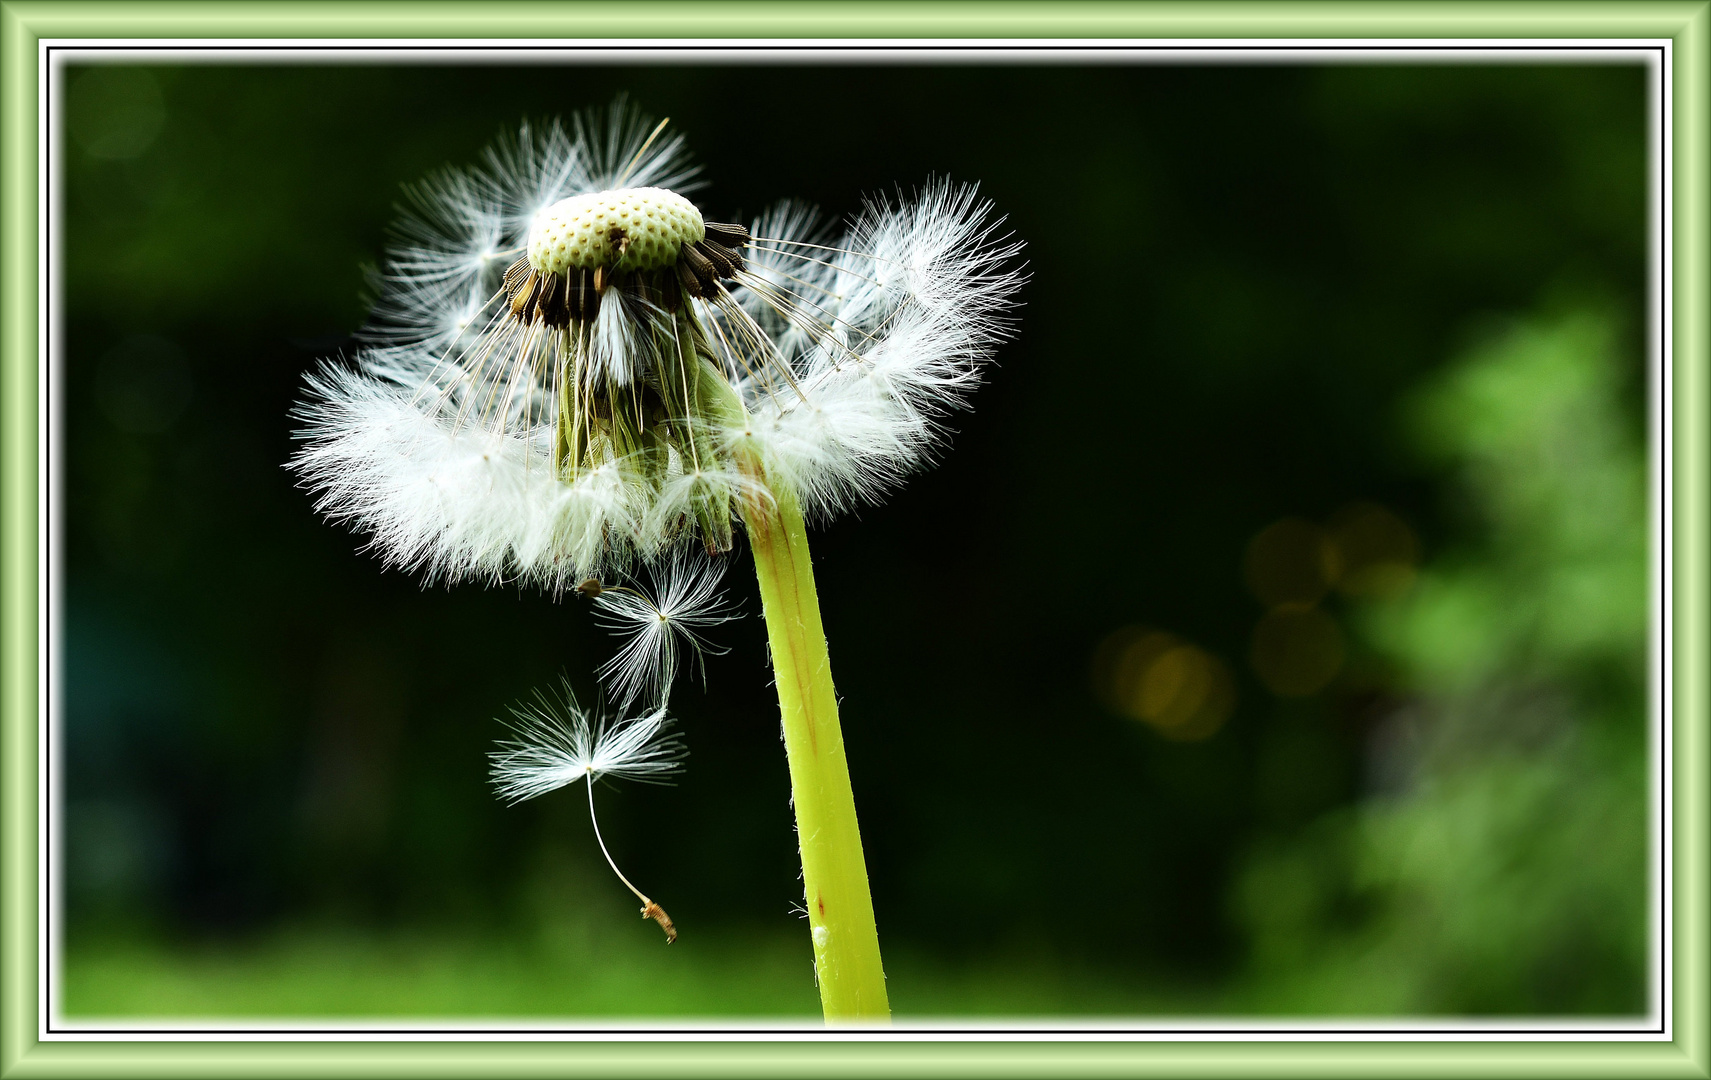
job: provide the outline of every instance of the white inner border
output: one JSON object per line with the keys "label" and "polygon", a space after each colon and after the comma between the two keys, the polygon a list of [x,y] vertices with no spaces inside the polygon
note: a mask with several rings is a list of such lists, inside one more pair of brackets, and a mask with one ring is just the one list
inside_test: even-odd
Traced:
{"label": "white inner border", "polygon": [[[664,41],[657,39],[543,42],[539,40],[298,40],[42,39],[38,44],[38,281],[47,283],[38,298],[38,623],[40,699],[38,721],[38,1033],[40,1041],[622,1041],[999,1041],[1303,1041],[1664,1042],[1673,1040],[1672,679],[1673,290],[1672,203],[1673,41],[1666,39],[1330,39],[1012,40]],[[61,175],[62,136],[46,118],[63,119],[64,63],[185,62],[313,65],[318,63],[501,64],[787,63],[811,58],[814,62],[877,63],[1269,64],[1570,62],[1644,64],[1648,73],[1648,255],[1647,344],[1651,550],[1660,553],[1651,573],[1652,619],[1648,668],[1650,765],[1662,784],[1649,801],[1649,1011],[1645,1017],[1384,1019],[1138,1018],[895,1021],[889,1028],[827,1030],[810,1022],[691,1020],[673,1025],[604,1019],[579,1027],[537,1021],[256,1019],[66,1020],[48,994],[50,971],[58,982],[61,940],[49,935],[47,915],[63,901],[61,813],[48,814],[50,795],[61,784],[63,686],[62,649],[47,636],[63,608],[61,559],[62,519],[63,282],[48,277],[49,258],[63,266],[63,199],[48,177]]]}

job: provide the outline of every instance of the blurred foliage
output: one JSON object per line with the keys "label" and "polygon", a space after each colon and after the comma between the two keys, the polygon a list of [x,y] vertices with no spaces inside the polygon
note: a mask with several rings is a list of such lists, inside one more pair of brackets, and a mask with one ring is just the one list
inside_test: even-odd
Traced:
{"label": "blurred foliage", "polygon": [[[939,463],[885,503],[815,533],[816,568],[894,1000],[901,1011],[1189,1011],[1214,1008],[1616,1009],[1637,1006],[1640,791],[1634,658],[1643,647],[1643,581],[1615,566],[1614,544],[1644,535],[1628,459],[1639,438],[1645,243],[1645,82],[1638,66],[1510,66],[302,66],[70,66],[65,75],[63,379],[66,1003],[75,1010],[466,1009],[410,990],[409,954],[447,984],[548,986],[555,966],[580,973],[540,1009],[641,1011],[619,966],[648,972],[659,1009],[795,1011],[813,995],[783,755],[758,619],[723,628],[730,650],[673,699],[692,758],[678,787],[602,790],[602,827],[625,871],[669,908],[684,935],[671,952],[633,961],[623,934],[662,950],[603,866],[575,798],[501,807],[488,790],[485,757],[505,708],[566,671],[586,695],[610,646],[577,604],[508,589],[424,589],[315,516],[284,468],[303,371],[349,348],[402,183],[475,158],[501,129],[629,95],[682,129],[707,169],[706,212],[733,221],[789,196],[847,216],[863,197],[944,174],[980,183],[1028,245],[1032,276],[1018,330]],[[1493,317],[1578,308],[1613,311],[1615,369],[1544,359],[1445,384],[1442,365]],[[1249,552],[1280,519],[1338,559],[1304,564],[1325,578],[1255,592]],[[1559,815],[1615,838],[1589,852],[1535,826],[1571,788],[1581,796]],[[1608,920],[1569,958],[1555,945],[1606,890]],[[1537,355],[1596,351],[1568,323],[1539,324]],[[1342,563],[1375,537],[1400,553],[1361,580]],[[580,925],[600,926],[601,952],[529,945]],[[858,90],[860,116],[830,118],[820,86]],[[1458,387],[1427,394],[1407,435],[1397,412],[1421,384]],[[1406,785],[1384,770],[1417,729]],[[732,107],[734,88],[766,95],[764,114]],[[749,989],[718,992],[752,950]],[[1334,958],[1368,949],[1405,971]],[[759,611],[745,568],[727,579]],[[1470,861],[1431,857],[1435,835]],[[339,985],[364,963],[391,974]]]}
{"label": "blurred foliage", "polygon": [[1235,895],[1253,932],[1262,1006],[1339,1013],[1627,1012],[1645,1008],[1646,864],[1646,466],[1641,435],[1619,405],[1629,390],[1611,319],[1599,313],[1577,312],[1508,330],[1431,382],[1411,403],[1415,443],[1450,469],[1448,488],[1471,536],[1426,568],[1407,601],[1363,611],[1365,635],[1411,697],[1391,710],[1368,747],[1376,791],[1260,851]]}

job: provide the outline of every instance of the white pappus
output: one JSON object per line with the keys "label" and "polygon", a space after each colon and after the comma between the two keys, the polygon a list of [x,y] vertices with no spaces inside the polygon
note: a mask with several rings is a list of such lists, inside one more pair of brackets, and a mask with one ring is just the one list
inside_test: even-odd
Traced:
{"label": "white pappus", "polygon": [[726,650],[709,642],[701,632],[739,617],[739,611],[717,588],[724,571],[724,563],[698,553],[674,553],[671,557],[649,564],[651,588],[644,589],[638,581],[628,585],[605,584],[591,578],[579,584],[576,591],[592,599],[599,624],[626,640],[597,674],[623,708],[640,698],[653,701],[663,709],[685,649],[699,665],[703,654],[722,655]]}
{"label": "white pappus", "polygon": [[684,752],[681,742],[665,735],[670,723],[663,708],[637,718],[609,723],[579,706],[567,683],[557,695],[539,693],[534,704],[513,708],[512,738],[491,754],[493,779],[502,799],[515,804],[587,778],[591,783],[606,776],[646,782],[660,782],[680,768]]}

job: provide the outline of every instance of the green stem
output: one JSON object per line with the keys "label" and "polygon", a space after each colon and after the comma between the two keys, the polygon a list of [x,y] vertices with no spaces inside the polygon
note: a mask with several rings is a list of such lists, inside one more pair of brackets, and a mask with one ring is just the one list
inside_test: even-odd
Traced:
{"label": "green stem", "polygon": [[889,1009],[871,898],[802,513],[794,498],[780,491],[776,504],[749,505],[745,520],[756,565],[782,717],[802,861],[807,906],[823,1012],[826,1020],[889,1018]]}

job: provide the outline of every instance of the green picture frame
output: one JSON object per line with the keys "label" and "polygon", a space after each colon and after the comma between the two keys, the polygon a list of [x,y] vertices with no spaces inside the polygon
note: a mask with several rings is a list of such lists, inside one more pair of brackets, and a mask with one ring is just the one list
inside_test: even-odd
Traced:
{"label": "green picture frame", "polygon": [[[1290,1075],[1711,1076],[1707,1031],[1707,625],[1707,296],[1709,3],[1155,3],[952,3],[490,4],[0,2],[3,116],[0,120],[0,339],[0,599],[0,700],[4,701],[0,751],[0,1076],[593,1075],[797,1076]],[[1644,41],[1666,46],[1672,287],[1663,339],[1671,364],[1670,542],[1673,551],[1672,682],[1663,689],[1673,730],[1669,877],[1672,955],[1665,1038],[1649,1035],[1360,1034],[1258,1033],[1045,1035],[990,1029],[959,1033],[796,1030],[774,1034],[653,1032],[571,1038],[408,1032],[330,1038],[93,1034],[43,1039],[40,898],[44,867],[39,802],[44,587],[43,464],[38,450],[45,301],[39,270],[46,222],[39,186],[39,94],[43,42],[97,39],[185,40],[672,39],[935,39],[1345,41]]]}

